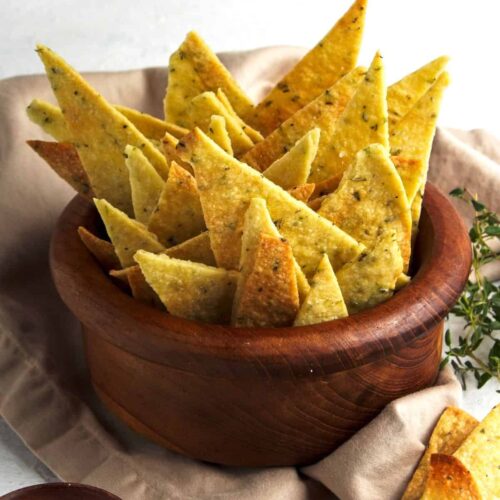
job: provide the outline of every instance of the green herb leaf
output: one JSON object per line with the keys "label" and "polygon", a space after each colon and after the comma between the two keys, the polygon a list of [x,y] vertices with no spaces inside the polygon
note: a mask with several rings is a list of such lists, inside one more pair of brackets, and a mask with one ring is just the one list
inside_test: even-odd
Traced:
{"label": "green herb leaf", "polygon": [[471,203],[476,211],[480,212],[481,211],[485,210],[485,205],[479,202],[473,198],[470,199]]}
{"label": "green herb leaf", "polygon": [[461,197],[464,193],[464,189],[460,188],[456,188],[451,191],[450,191],[449,195],[455,197]]}
{"label": "green herb leaf", "polygon": [[[450,195],[459,199],[468,204],[474,211],[475,215],[469,233],[473,253],[472,271],[476,281],[468,280],[464,290],[451,312],[465,321],[464,334],[458,337],[458,342],[454,345],[449,329],[445,334],[445,345],[447,349],[441,367],[450,362],[461,381],[464,389],[466,389],[466,376],[469,372],[474,376],[478,388],[483,387],[492,378],[500,379],[500,287],[491,282],[481,274],[482,267],[486,264],[500,260],[500,254],[495,252],[492,248],[491,243],[500,238],[500,223],[498,215],[490,210],[466,189],[456,188],[451,191]],[[481,357],[476,350],[482,345],[487,345],[487,355]]]}
{"label": "green herb leaf", "polygon": [[489,236],[500,236],[500,227],[491,225],[485,228],[485,233]]}

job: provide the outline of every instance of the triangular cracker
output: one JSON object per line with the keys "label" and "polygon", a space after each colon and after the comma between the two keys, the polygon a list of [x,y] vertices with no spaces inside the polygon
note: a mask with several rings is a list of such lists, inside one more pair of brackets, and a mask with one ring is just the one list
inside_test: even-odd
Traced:
{"label": "triangular cracker", "polygon": [[188,171],[173,162],[170,167],[169,176],[165,184],[157,205],[149,220],[148,230],[156,234],[160,242],[167,247],[174,246],[199,234],[206,229],[196,181]]}
{"label": "triangular cracker", "polygon": [[113,279],[114,282],[119,288],[128,293],[131,293],[128,277],[128,273],[127,268],[123,269],[113,269],[109,270],[109,274]]}
{"label": "triangular cracker", "polygon": [[430,469],[429,474],[423,495],[419,498],[423,500],[478,500],[493,499],[494,497],[487,496],[487,497],[481,495],[477,484],[470,472],[461,461],[452,456],[441,454],[432,454],[430,461]]}
{"label": "triangular cracker", "polygon": [[[282,238],[282,237],[272,220],[268,210],[264,198],[256,197],[250,200],[249,204],[244,217],[243,228],[241,242],[241,251],[239,263],[239,269],[244,268],[246,255],[256,246],[258,239],[263,233],[276,238]],[[294,259],[299,295],[301,302],[305,297],[310,289],[308,281],[300,267]]]}
{"label": "triangular cracker", "polygon": [[398,123],[391,128],[390,139],[391,152],[393,156],[403,157],[409,161],[413,160],[416,164],[414,168],[405,169],[408,165],[402,162],[401,174],[410,202],[412,202],[420,186],[426,183],[428,165],[438,116],[441,102],[444,92],[449,83],[449,73],[444,72],[415,105]]}
{"label": "triangular cracker", "polygon": [[386,98],[386,91],[382,56],[377,52],[370,67],[351,100],[337,121],[333,132],[324,147],[320,148],[312,166],[309,182],[320,182],[342,173],[354,160],[356,153],[361,149],[377,142],[388,149],[387,107]]}
{"label": "triangular cracker", "polygon": [[316,198],[312,197],[314,198],[307,203],[307,204],[312,210],[316,212],[320,209],[323,202],[327,197],[329,195],[323,195]]}
{"label": "triangular cracker", "polygon": [[403,288],[409,284],[411,280],[411,276],[408,275],[404,273],[403,273],[398,276],[395,286],[395,291],[398,291]]}
{"label": "triangular cracker", "polygon": [[63,112],[64,118],[83,165],[90,180],[93,191],[97,197],[106,199],[113,205],[131,215],[132,209],[130,186],[123,153],[127,144],[140,147],[153,166],[164,179],[167,175],[168,169],[165,158],[135,126],[112,106],[57,54],[43,46],[38,46],[38,53],[44,65],[55,95]]}
{"label": "triangular cracker", "polygon": [[132,202],[135,216],[135,219],[144,224],[148,223],[149,219],[157,204],[165,183],[143,154],[139,148],[130,145],[125,148],[126,164],[129,170],[131,189]]}
{"label": "triangular cracker", "polygon": [[335,273],[349,314],[355,313],[374,306],[388,299],[393,295],[398,278],[403,271],[403,262],[397,236],[386,231],[375,243],[373,247],[365,251],[355,260],[347,264]]}
{"label": "triangular cracker", "polygon": [[51,142],[30,140],[26,142],[40,157],[44,159],[53,170],[79,193],[91,200],[93,194],[87,174],[84,170],[77,152],[74,146],[68,143]]}
{"label": "triangular cracker", "polygon": [[191,121],[191,128],[197,126],[206,132],[209,130],[210,122],[212,115],[218,115],[223,116],[225,120],[226,129],[231,140],[231,144],[235,155],[239,156],[243,154],[247,151],[252,148],[253,144],[252,140],[245,133],[239,121],[230,114],[213,92],[205,92],[192,99],[189,116]]}
{"label": "triangular cracker", "polygon": [[170,58],[168,73],[168,85],[164,103],[166,120],[190,129],[189,112],[189,103],[196,96],[206,91],[216,91],[220,88],[224,91],[236,112],[243,118],[249,115],[253,108],[253,104],[218,58],[196,32],[190,32],[177,50]]}
{"label": "triangular cracker", "polygon": [[296,143],[291,149],[267,168],[263,173],[264,176],[285,189],[289,189],[306,183],[310,173],[311,165],[317,153],[320,137],[320,128],[314,128],[307,133],[300,139]]}
{"label": "triangular cracker", "polygon": [[343,172],[342,174],[339,173],[329,178],[317,183],[315,183],[315,187],[314,192],[312,198],[323,197],[321,196],[327,195],[331,193],[337,189],[343,176]]}
{"label": "triangular cracker", "polygon": [[[60,142],[70,142],[72,138],[69,131],[60,108],[40,99],[34,99],[27,108],[27,114],[31,121],[39,126],[47,133]],[[165,122],[149,114],[140,112],[132,108],[119,105],[115,105],[114,108],[122,114],[136,126],[138,130],[148,138],[160,140],[168,132],[179,138],[188,133],[188,130],[170,123]]]}
{"label": "triangular cracker", "polygon": [[324,255],[310,283],[311,289],[301,306],[294,322],[294,326],[302,326],[324,322],[347,316],[348,314],[335,274],[332,268],[328,257]]}
{"label": "triangular cracker", "polygon": [[482,496],[481,498],[488,499],[500,498],[500,404],[497,404],[468,436],[454,453],[453,456],[460,460],[470,472],[476,481],[480,492]]}
{"label": "triangular cracker", "polygon": [[[215,260],[210,247],[208,232],[205,231],[199,235],[173,247],[169,248],[162,253],[173,258],[205,264],[208,266],[215,266]],[[159,304],[164,307],[156,294],[147,283],[144,278],[138,264],[122,269],[111,269],[110,275],[127,284],[134,297],[157,306]],[[103,243],[108,244],[114,255],[114,250],[112,244],[103,240],[99,240]],[[115,254],[116,268],[120,265]],[[106,270],[111,267],[105,266]]]}
{"label": "triangular cracker", "polygon": [[331,87],[326,90],[313,101],[293,115],[262,141],[257,144],[242,157],[243,161],[257,169],[263,171],[290,149],[305,134],[314,127],[320,128],[321,132],[319,151],[329,143],[329,139],[335,129],[336,122],[355,92],[358,85],[366,73],[366,68],[355,68]]}
{"label": "triangular cracker", "polygon": [[476,428],[479,422],[473,417],[466,412],[456,407],[448,407],[441,415],[433,431],[428,444],[415,472],[405,491],[401,500],[420,500],[424,491],[427,478],[429,473],[431,456],[436,453],[449,455],[454,453],[467,436]]}
{"label": "triangular cracker", "polygon": [[261,233],[254,246],[241,249],[245,256],[244,263],[241,270],[234,299],[232,314],[232,325],[239,327],[275,327],[291,325],[297,313],[299,306],[299,299],[293,254],[290,245],[279,237]]}
{"label": "triangular cracker", "polygon": [[188,172],[193,173],[192,166],[188,163],[183,161],[179,156],[176,150],[176,147],[179,142],[179,139],[167,132],[163,138],[161,142],[162,149],[165,157],[169,165],[174,162],[186,169]]}
{"label": "triangular cracker", "polygon": [[92,233],[82,226],[79,226],[78,233],[82,242],[99,263],[104,270],[108,271],[120,267],[120,262],[114,250],[112,243],[111,243],[96,236]]}
{"label": "triangular cracker", "polygon": [[208,136],[222,148],[226,152],[231,155],[233,155],[233,151],[231,143],[231,140],[226,127],[226,122],[224,117],[219,115],[211,116],[208,128],[206,132]]}
{"label": "triangular cracker", "polygon": [[386,232],[395,234],[401,250],[401,254],[406,266],[409,261],[411,250],[411,219],[410,208],[401,179],[396,170],[385,148],[378,144],[374,144],[359,152],[354,162],[345,172],[339,187],[324,200],[318,213],[335,224],[358,241],[371,248],[377,239]]}
{"label": "triangular cracker", "polygon": [[356,0],[349,9],[337,22],[324,38],[294,66],[256,107],[251,122],[266,135],[273,131],[284,121],[315,98],[322,92],[355,67],[361,43],[365,18],[366,6],[366,0]]}
{"label": "triangular cracker", "polygon": [[169,312],[176,316],[209,323],[229,323],[231,312],[231,307],[235,291],[238,273],[197,263],[175,259],[164,255],[157,255],[144,251],[138,251],[135,257],[149,285],[154,289]]}
{"label": "triangular cracker", "polygon": [[70,131],[69,131],[60,108],[40,99],[34,99],[28,106],[26,109],[27,115],[31,121],[41,127],[42,130],[59,142],[72,142],[72,137]]}
{"label": "triangular cracker", "polygon": [[449,61],[448,56],[441,56],[421,67],[415,71],[407,75],[397,82],[389,86],[387,90],[387,97],[389,121],[389,127],[391,128],[401,119],[405,116],[416,103],[427,91],[432,86],[444,69]]}
{"label": "triangular cracker", "polygon": [[288,191],[293,197],[302,202],[307,203],[313,194],[315,189],[315,183],[306,183],[308,184],[303,184],[290,189]]}
{"label": "triangular cracker", "polygon": [[121,270],[111,270],[110,275],[127,283],[130,289],[131,294],[135,299],[159,309],[164,309],[164,306],[156,293],[149,285],[145,279],[140,267],[137,264]]}
{"label": "triangular cracker", "polygon": [[422,176],[426,170],[423,165],[423,160],[414,158],[409,158],[402,156],[391,156],[391,159],[397,171],[401,178],[405,191],[407,197],[410,204],[414,200],[419,188],[422,184]]}
{"label": "triangular cracker", "polygon": [[134,264],[133,256],[137,250],[142,249],[157,253],[161,252],[165,250],[164,246],[158,241],[155,235],[151,233],[140,223],[128,217],[125,213],[114,207],[107,200],[101,199],[94,199],[95,204],[105,225],[108,235],[113,245],[122,267],[127,267]]}
{"label": "triangular cracker", "polygon": [[166,122],[149,114],[121,105],[114,105],[115,108],[135,125],[140,132],[144,134],[147,138],[161,140],[167,132],[179,138],[187,134],[189,130],[174,124]]}
{"label": "triangular cracker", "polygon": [[241,245],[241,231],[245,212],[251,199],[255,197],[265,198],[270,213],[280,232],[290,243],[295,257],[306,275],[313,274],[323,254],[327,253],[334,267],[338,268],[358,255],[364,249],[355,240],[282,189],[264,177],[258,172],[227,154],[204,134],[200,129],[195,129],[178,144],[178,151],[182,158],[192,164],[198,184],[206,223],[210,233],[211,243],[218,265],[227,269],[234,269],[238,267]]}
{"label": "triangular cracker", "polygon": [[211,266],[216,266],[215,258],[212,250],[210,246],[210,240],[208,231],[204,231],[204,232],[177,245],[169,248],[164,253],[171,257],[183,260],[189,260],[195,262],[202,263]]}
{"label": "triangular cracker", "polygon": [[225,94],[222,89],[218,88],[216,94],[216,96],[225,107],[228,112],[239,122],[243,130],[248,136],[252,141],[255,144],[263,140],[262,134],[257,130],[253,128],[240,117],[236,112],[232,106],[229,100]]}
{"label": "triangular cracker", "polygon": [[411,206],[412,230],[412,249],[415,242],[418,235],[419,223],[423,202],[423,198],[425,186],[421,186],[415,197]]}

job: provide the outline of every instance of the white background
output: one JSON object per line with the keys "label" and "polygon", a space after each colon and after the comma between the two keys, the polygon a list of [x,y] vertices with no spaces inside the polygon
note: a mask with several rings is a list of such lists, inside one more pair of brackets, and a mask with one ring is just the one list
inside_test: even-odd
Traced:
{"label": "white background", "polygon": [[[167,65],[168,56],[182,40],[187,30],[196,29],[216,51],[238,50],[273,45],[293,45],[310,47],[323,35],[350,4],[350,0],[254,0],[244,1],[218,0],[44,0],[0,0],[2,27],[0,34],[0,78],[20,74],[41,72],[41,66],[33,51],[36,42],[44,43],[59,52],[80,70],[112,70]],[[370,0],[367,13],[367,24],[360,62],[367,65],[376,49],[380,49],[385,57],[388,80],[393,81],[416,67],[443,53],[452,56],[450,70],[454,81],[448,92],[441,117],[441,125],[464,128],[487,128],[500,138],[500,57],[500,0]]]}
{"label": "white background", "polygon": [[[310,47],[323,35],[350,4],[350,0],[253,0],[244,2],[225,0],[78,0],[74,1],[54,0],[0,0],[0,78],[17,75],[41,72],[41,65],[33,50],[37,42],[44,43],[60,53],[79,70],[114,70],[167,65],[169,55],[182,40],[187,31],[197,29],[215,51],[241,50],[271,45],[293,45]],[[447,54],[453,58],[450,66],[453,82],[447,94],[440,120],[442,126],[489,129],[500,138],[500,0],[369,0],[367,24],[360,62],[367,65],[376,49],[380,49],[384,57],[389,82],[393,81],[438,55]],[[0,421],[0,495],[19,486],[39,482],[51,477],[49,472],[25,449],[22,442]],[[464,407],[481,419],[490,405],[499,400],[491,382],[487,391],[466,391]]]}

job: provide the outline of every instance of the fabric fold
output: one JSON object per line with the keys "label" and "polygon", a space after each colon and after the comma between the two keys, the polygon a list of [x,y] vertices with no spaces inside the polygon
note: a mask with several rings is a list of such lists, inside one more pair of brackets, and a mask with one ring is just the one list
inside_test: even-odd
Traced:
{"label": "fabric fold", "polygon": [[[61,479],[84,482],[105,488],[127,500],[184,499],[188,498],[321,500],[337,496],[343,499],[393,499],[400,495],[418,460],[430,431],[445,406],[459,403],[460,389],[449,368],[442,372],[436,386],[393,402],[379,416],[333,453],[316,464],[299,470],[290,467],[259,469],[230,468],[193,461],[163,449],[135,435],[105,411],[91,389],[83,355],[80,326],[59,298],[51,281],[48,265],[48,251],[51,233],[60,213],[73,195],[72,190],[36,157],[25,144],[26,139],[50,139],[25,117],[25,108],[34,97],[54,102],[45,76],[26,76],[0,81],[0,120],[4,127],[0,141],[0,302],[0,413],[34,453]],[[460,185],[477,191],[482,201],[498,212],[500,201],[500,143],[483,131],[438,130],[431,162],[430,179],[445,191]],[[109,101],[160,116],[166,76],[164,67],[133,71],[88,75],[89,80]],[[221,58],[253,99],[261,98],[304,52],[301,48],[275,47],[240,53],[223,54]]]}

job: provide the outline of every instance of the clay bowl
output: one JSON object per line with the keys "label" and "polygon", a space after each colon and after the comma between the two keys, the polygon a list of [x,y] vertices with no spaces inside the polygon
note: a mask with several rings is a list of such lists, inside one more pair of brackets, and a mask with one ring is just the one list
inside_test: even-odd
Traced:
{"label": "clay bowl", "polygon": [[86,199],[76,196],[61,215],[53,236],[50,257],[54,281],[63,300],[83,325],[87,359],[94,388],[106,406],[133,429],[169,449],[194,458],[227,465],[248,466],[292,465],[312,463],[332,451],[375,416],[392,400],[429,386],[435,381],[441,356],[443,320],[463,289],[471,264],[470,242],[462,220],[450,202],[436,187],[428,185],[414,256],[414,277],[410,284],[385,303],[347,318],[308,327],[271,329],[235,329],[227,326],[209,325],[172,316],[132,299],[109,279],[80,241],[76,230],[80,224],[92,231],[100,230],[97,211]]}
{"label": "clay bowl", "polygon": [[72,483],[49,483],[47,484],[42,484],[26,487],[9,493],[1,497],[1,500],[120,500],[120,498],[102,489],[87,485]]}

